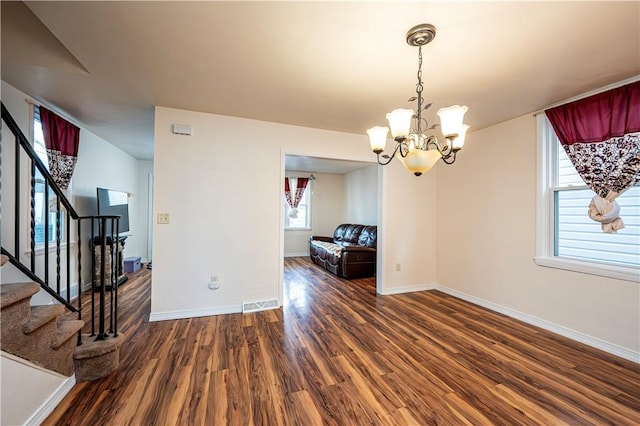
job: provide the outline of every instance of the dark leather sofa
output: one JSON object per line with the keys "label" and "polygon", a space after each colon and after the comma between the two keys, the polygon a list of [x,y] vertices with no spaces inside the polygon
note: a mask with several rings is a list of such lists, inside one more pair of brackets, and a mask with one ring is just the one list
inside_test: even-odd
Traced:
{"label": "dark leather sofa", "polygon": [[373,276],[376,272],[376,257],[377,227],[357,224],[341,224],[335,229],[333,237],[317,236],[311,236],[309,241],[310,245],[310,257],[315,264],[340,277],[348,279]]}

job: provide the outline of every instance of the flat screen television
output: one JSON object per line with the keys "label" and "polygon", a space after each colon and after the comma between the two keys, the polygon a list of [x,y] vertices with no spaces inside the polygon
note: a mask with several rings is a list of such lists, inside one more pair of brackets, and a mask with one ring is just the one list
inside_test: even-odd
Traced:
{"label": "flat screen television", "polygon": [[[120,216],[118,233],[122,234],[129,231],[128,192],[112,190],[103,188],[97,188],[97,197],[98,215],[116,216]],[[110,219],[107,223],[107,234],[111,234],[111,222]]]}

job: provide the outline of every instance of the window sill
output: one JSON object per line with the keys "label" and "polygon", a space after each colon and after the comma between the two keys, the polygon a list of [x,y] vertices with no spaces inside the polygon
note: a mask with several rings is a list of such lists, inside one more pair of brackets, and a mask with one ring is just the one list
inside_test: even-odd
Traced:
{"label": "window sill", "polygon": [[534,257],[535,263],[539,266],[555,268],[564,270],[611,278],[635,282],[640,282],[640,270],[637,268],[587,262],[555,257]]}
{"label": "window sill", "polygon": [[286,228],[283,230],[288,231],[310,231],[313,229],[309,228]]}

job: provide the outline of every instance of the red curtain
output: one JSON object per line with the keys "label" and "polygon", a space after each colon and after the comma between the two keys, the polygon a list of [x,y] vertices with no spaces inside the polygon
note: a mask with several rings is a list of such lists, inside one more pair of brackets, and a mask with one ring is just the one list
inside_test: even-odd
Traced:
{"label": "red curtain", "polygon": [[[296,219],[298,211],[297,208],[307,186],[310,178],[289,178],[285,177],[285,197],[287,202],[291,209],[289,213],[289,216]],[[295,185],[296,185],[295,189],[293,190],[290,180],[291,179],[296,181]]]}
{"label": "red curtain", "polygon": [[635,82],[606,92],[547,110],[545,112],[566,153],[584,182],[597,194],[592,201],[589,210],[590,217],[602,223],[604,232],[613,232],[625,226],[617,214],[619,208],[614,200],[620,194],[640,180],[640,82]]}
{"label": "red curtain", "polygon": [[56,183],[61,189],[66,190],[70,182],[76,163],[79,144],[79,137],[80,129],[47,109],[43,106],[39,107],[40,120],[42,124],[44,137],[49,164],[49,170]]}

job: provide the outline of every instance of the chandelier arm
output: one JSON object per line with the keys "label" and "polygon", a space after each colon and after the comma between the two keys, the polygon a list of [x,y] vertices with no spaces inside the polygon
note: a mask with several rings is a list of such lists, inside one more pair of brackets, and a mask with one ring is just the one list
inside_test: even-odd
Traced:
{"label": "chandelier arm", "polygon": [[397,142],[396,150],[398,150],[402,158],[406,158],[409,152],[409,148],[406,142],[404,141],[400,141],[402,142]]}
{"label": "chandelier arm", "polygon": [[381,161],[380,158],[380,153],[377,153],[377,160],[378,164],[384,166],[388,164],[393,160],[397,153],[400,146],[400,143],[397,143],[395,148],[393,152],[386,161]]}
{"label": "chandelier arm", "polygon": [[442,159],[445,164],[450,165],[454,163],[456,159],[456,156],[457,152],[453,151],[455,152],[450,152],[447,156],[443,156]]}
{"label": "chandelier arm", "polygon": [[432,135],[427,138],[426,143],[426,147],[432,146],[436,148],[436,150],[442,154],[443,154],[443,151],[441,146],[437,137],[433,135]]}
{"label": "chandelier arm", "polygon": [[442,154],[443,158],[451,156],[452,152],[452,145],[447,139],[447,143],[443,146],[440,142],[437,137],[432,135],[427,140],[427,147],[431,145],[433,146]]}

